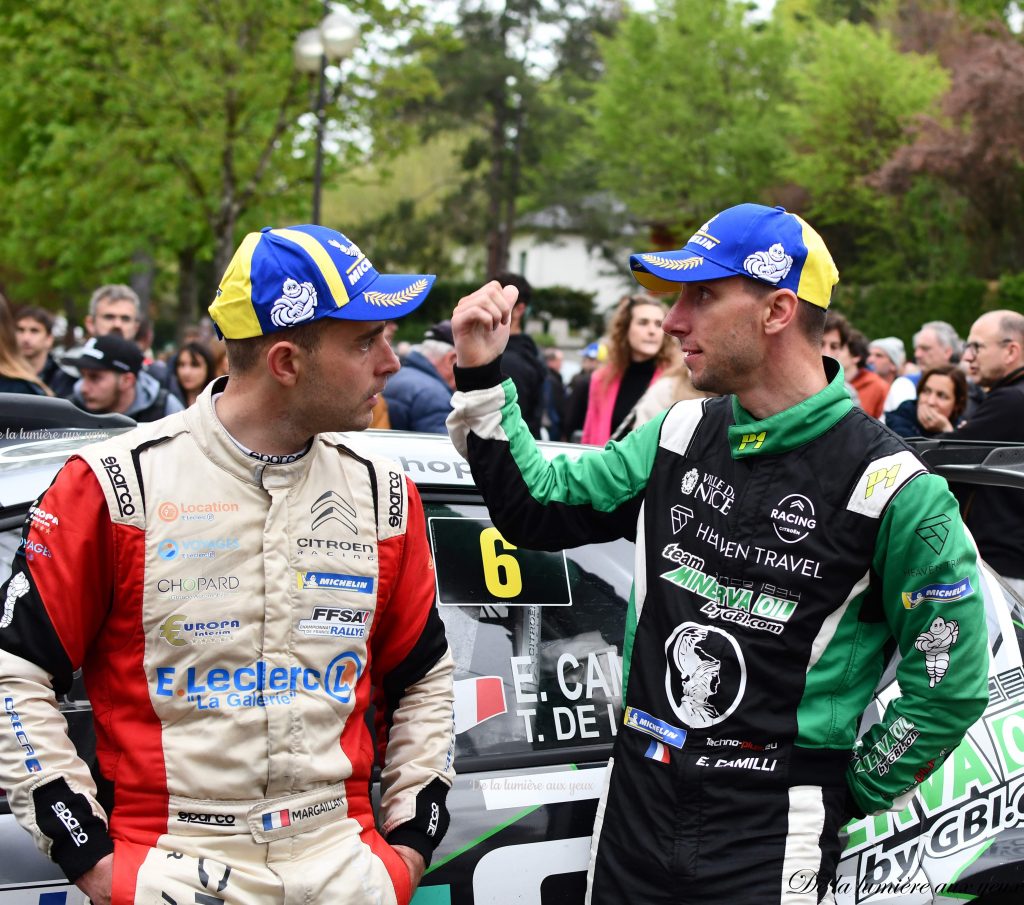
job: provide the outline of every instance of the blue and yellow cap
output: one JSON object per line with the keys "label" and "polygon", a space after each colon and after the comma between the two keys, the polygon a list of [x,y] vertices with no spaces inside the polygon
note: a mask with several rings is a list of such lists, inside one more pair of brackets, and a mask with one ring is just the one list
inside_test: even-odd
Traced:
{"label": "blue and yellow cap", "polygon": [[309,323],[327,317],[358,321],[388,320],[403,317],[416,309],[427,298],[436,276],[379,274],[355,243],[336,230],[309,224],[276,229],[268,227],[246,236],[230,261],[209,311],[221,335],[229,340],[250,338]]}
{"label": "blue and yellow cap", "polygon": [[630,267],[634,277],[645,288],[655,291],[676,291],[680,283],[699,282],[741,275],[780,288],[790,289],[801,299],[827,310],[832,291],[839,278],[838,271],[820,235],[802,219],[780,207],[770,207],[747,203],[729,208],[707,221],[680,250],[635,254],[630,257]]}

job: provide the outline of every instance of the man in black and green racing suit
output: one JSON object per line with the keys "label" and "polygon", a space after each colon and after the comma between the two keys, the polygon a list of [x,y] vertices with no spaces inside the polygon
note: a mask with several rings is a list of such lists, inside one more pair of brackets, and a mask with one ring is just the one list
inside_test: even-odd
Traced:
{"label": "man in black and green racing suit", "polygon": [[[901,439],[851,404],[837,361],[820,358],[821,327],[838,274],[822,239],[806,222],[781,209],[747,204],[728,209],[703,225],[682,250],[632,256],[633,275],[648,289],[679,293],[663,327],[678,339],[696,388],[727,395],[681,403],[604,450],[546,462],[519,416],[514,387],[499,371],[515,291],[491,283],[461,300],[452,319],[459,366],[449,432],[469,463],[496,525],[511,544],[550,550],[624,537],[636,539],[636,567],[624,649],[624,726],[617,736],[594,832],[587,902],[786,905],[832,901],[841,827],[850,817],[904,807],[916,785],[940,765],[985,707],[988,658],[986,624],[974,546],[944,480],[928,471]],[[901,694],[887,705],[883,718],[858,737],[859,723],[893,647],[903,656],[896,674]]]}

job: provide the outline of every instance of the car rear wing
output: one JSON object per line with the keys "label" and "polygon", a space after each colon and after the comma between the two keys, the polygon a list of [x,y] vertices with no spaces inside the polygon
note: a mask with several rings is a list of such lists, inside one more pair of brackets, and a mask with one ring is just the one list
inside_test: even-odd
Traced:
{"label": "car rear wing", "polygon": [[1024,444],[1001,443],[990,441],[967,441],[951,439],[935,439],[913,438],[907,441],[930,468],[950,482],[969,484],[994,485],[1017,489],[1024,489]]}
{"label": "car rear wing", "polygon": [[121,414],[93,414],[78,407],[67,399],[27,394],[0,393],[0,425],[4,428],[29,430],[57,429],[61,428],[112,429],[135,426],[136,422],[128,416]]}

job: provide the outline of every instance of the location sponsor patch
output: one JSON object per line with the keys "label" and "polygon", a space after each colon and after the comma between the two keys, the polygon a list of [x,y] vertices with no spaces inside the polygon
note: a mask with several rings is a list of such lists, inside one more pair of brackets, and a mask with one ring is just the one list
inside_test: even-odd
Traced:
{"label": "location sponsor patch", "polygon": [[936,602],[949,602],[963,599],[971,595],[974,589],[968,576],[954,583],[939,583],[928,585],[916,590],[902,593],[903,606],[908,610],[912,610],[925,601]]}
{"label": "location sponsor patch", "polygon": [[684,729],[674,726],[651,715],[637,708],[631,706],[626,708],[623,721],[625,726],[651,736],[656,739],[678,749],[683,747],[687,734]]}

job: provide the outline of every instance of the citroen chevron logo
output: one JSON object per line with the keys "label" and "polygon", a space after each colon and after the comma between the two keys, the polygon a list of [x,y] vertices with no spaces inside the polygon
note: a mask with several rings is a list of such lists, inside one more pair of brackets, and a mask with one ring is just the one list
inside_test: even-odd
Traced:
{"label": "citroen chevron logo", "polygon": [[357,512],[353,505],[333,490],[329,490],[320,496],[311,506],[311,513],[314,517],[311,526],[313,531],[332,520],[339,522],[354,534],[358,534],[358,529],[356,524]]}

